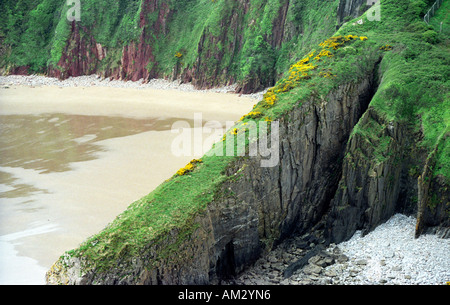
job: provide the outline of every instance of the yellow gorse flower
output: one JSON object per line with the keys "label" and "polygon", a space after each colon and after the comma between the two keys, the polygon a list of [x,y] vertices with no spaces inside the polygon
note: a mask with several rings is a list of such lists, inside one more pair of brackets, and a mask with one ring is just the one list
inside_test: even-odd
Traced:
{"label": "yellow gorse flower", "polygon": [[[264,115],[257,110],[264,108],[270,108],[274,106],[278,100],[277,94],[287,92],[298,86],[301,81],[307,79],[311,78],[311,72],[317,69],[320,62],[324,59],[334,57],[333,50],[337,50],[350,41],[358,40],[365,41],[369,38],[365,36],[347,35],[345,36],[335,36],[328,39],[319,44],[321,48],[319,52],[316,54],[317,51],[313,51],[290,67],[288,76],[278,81],[276,85],[268,90],[263,96],[263,100],[254,106],[253,111],[242,117],[239,121],[249,118],[256,119],[260,118]],[[336,76],[330,71],[322,71],[317,74],[325,78],[330,78]]]}
{"label": "yellow gorse flower", "polygon": [[325,49],[324,49],[313,59],[318,60],[319,60],[323,57],[333,57],[334,55],[329,51]]}
{"label": "yellow gorse flower", "polygon": [[367,40],[368,38],[364,36],[358,37],[360,36],[352,35],[349,35],[345,36],[335,36],[330,38],[326,40],[320,44],[318,45],[325,49],[334,48],[332,49],[336,50],[342,46],[347,42],[360,38],[362,40]]}
{"label": "yellow gorse flower", "polygon": [[264,94],[263,99],[264,103],[265,103],[263,107],[266,108],[270,108],[270,107],[274,106],[275,102],[277,101],[277,97],[273,89],[274,88],[272,88],[268,90],[267,93]]}
{"label": "yellow gorse flower", "polygon": [[252,111],[246,115],[247,117],[254,118],[258,118],[262,116],[262,113],[260,112],[254,111]]}
{"label": "yellow gorse flower", "polygon": [[335,76],[335,75],[328,71],[326,72],[320,72],[319,75],[325,78],[330,78]]}
{"label": "yellow gorse flower", "polygon": [[385,45],[381,47],[380,46],[380,50],[389,51],[393,49],[394,48],[390,45],[388,44],[386,45]]}
{"label": "yellow gorse flower", "polygon": [[177,171],[177,175],[182,176],[188,173],[193,171],[197,165],[197,164],[202,163],[203,163],[202,159],[194,159],[184,167]]}

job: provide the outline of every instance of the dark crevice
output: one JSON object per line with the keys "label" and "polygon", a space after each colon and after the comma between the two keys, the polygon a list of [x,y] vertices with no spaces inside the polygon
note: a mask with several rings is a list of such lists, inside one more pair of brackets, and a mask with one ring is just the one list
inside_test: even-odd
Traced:
{"label": "dark crevice", "polygon": [[339,167],[335,170],[338,172],[338,178],[335,183],[334,188],[332,195],[327,198],[327,201],[325,211],[329,210],[331,202],[338,187],[339,182],[342,174],[342,170],[343,162],[348,143],[350,138],[350,134],[353,129],[359,122],[365,113],[368,111],[370,103],[377,91],[380,83],[379,72],[379,68],[382,57],[375,64],[371,76],[369,90],[363,94],[359,96],[359,103],[361,107],[359,115],[356,123],[348,135],[345,140],[345,144],[339,157],[334,164]]}
{"label": "dark crevice", "polygon": [[236,274],[236,264],[235,259],[234,246],[233,241],[230,241],[225,247],[222,251],[217,261],[216,268],[216,273],[218,278],[220,279],[224,279],[225,280],[233,278]]}
{"label": "dark crevice", "polygon": [[[283,240],[304,234],[307,231],[311,232],[314,231],[322,231],[326,229],[324,223],[324,221],[330,211],[332,203],[338,189],[340,180],[341,180],[343,169],[343,162],[350,135],[352,130],[367,111],[372,100],[378,89],[380,80],[379,73],[379,67],[382,57],[375,63],[371,74],[367,75],[370,77],[368,89],[361,93],[358,100],[359,106],[358,116],[355,122],[344,141],[342,149],[339,155],[328,163],[331,165],[329,166],[331,175],[329,178],[332,182],[323,198],[322,203],[318,205],[317,212],[318,217],[314,218],[310,227],[306,231],[295,229],[288,232],[281,232],[281,238],[274,244],[277,246],[283,242]],[[317,120],[316,137],[319,128],[320,122],[315,108],[314,114]],[[320,148],[316,143],[316,147],[315,158]],[[327,239],[326,244],[331,243]]]}

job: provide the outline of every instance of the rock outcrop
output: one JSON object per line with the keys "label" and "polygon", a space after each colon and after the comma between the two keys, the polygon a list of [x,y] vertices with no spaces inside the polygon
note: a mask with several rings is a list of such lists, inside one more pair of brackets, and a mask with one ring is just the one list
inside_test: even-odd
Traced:
{"label": "rock outcrop", "polygon": [[[413,139],[421,137],[408,128],[408,124],[400,124],[395,121],[388,121],[370,107],[362,118],[353,132],[347,147],[343,164],[342,176],[336,193],[331,203],[331,210],[327,216],[328,222],[326,234],[330,240],[337,243],[347,240],[353,235],[356,230],[362,230],[366,234],[388,219],[396,212],[411,214],[417,213],[417,219],[416,238],[428,231],[437,232],[444,237],[449,236],[449,192],[442,176],[433,177],[432,170],[435,156],[444,140],[448,136],[448,132],[442,136],[434,151],[427,157],[427,153],[416,147]],[[417,177],[413,170],[423,166],[423,172]],[[413,160],[414,156],[422,160]]]}
{"label": "rock outcrop", "polygon": [[450,209],[450,204],[449,200],[450,196],[450,190],[447,185],[442,176],[434,176],[432,170],[436,163],[436,156],[440,153],[442,153],[444,143],[450,138],[450,132],[446,131],[440,137],[434,149],[427,159],[423,171],[418,178],[418,204],[416,232],[416,237],[419,237],[422,233],[431,232],[436,233],[444,238],[450,238],[450,219],[449,215]]}
{"label": "rock outcrop", "polygon": [[97,43],[93,37],[86,37],[81,35],[80,31],[80,27],[74,20],[71,24],[71,34],[63,53],[56,67],[50,67],[48,73],[49,76],[63,79],[85,75],[95,74],[101,61],[105,58],[107,52],[101,45]]}
{"label": "rock outcrop", "polygon": [[[335,242],[341,242],[351,237],[355,231],[363,229],[366,233],[391,217],[396,210],[402,181],[400,177],[404,168],[403,164],[404,142],[407,138],[401,125],[391,122],[385,122],[373,109],[369,109],[359,123],[361,128],[365,130],[370,130],[379,132],[374,136],[376,143],[367,143],[368,137],[355,131],[350,139],[343,164],[343,173],[336,193],[332,201],[328,228],[331,240]],[[368,158],[369,154],[377,158]]]}
{"label": "rock outcrop", "polygon": [[337,16],[338,18],[338,24],[342,25],[341,24],[345,22],[346,18],[355,18],[359,16],[367,9],[380,0],[340,0],[338,10]]}

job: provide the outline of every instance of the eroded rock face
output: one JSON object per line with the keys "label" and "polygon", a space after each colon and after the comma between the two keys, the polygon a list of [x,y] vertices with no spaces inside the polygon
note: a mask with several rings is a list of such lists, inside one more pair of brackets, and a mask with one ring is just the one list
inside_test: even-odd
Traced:
{"label": "eroded rock face", "polygon": [[71,77],[75,77],[84,75],[88,75],[96,73],[99,63],[106,57],[107,52],[100,44],[95,41],[93,37],[83,37],[80,33],[80,28],[74,20],[71,25],[71,34],[64,51],[56,67],[50,67],[48,72],[49,76],[64,79]]}
{"label": "eroded rock face", "polygon": [[[349,142],[343,164],[342,176],[337,190],[331,204],[331,210],[328,220],[328,237],[335,243],[341,242],[351,237],[356,230],[364,230],[366,233],[391,217],[396,210],[402,184],[401,173],[405,170],[403,155],[405,151],[407,130],[401,124],[385,122],[373,109],[369,109],[362,118],[359,124],[360,128],[366,128],[375,132],[379,142],[372,145],[367,142],[367,138],[355,132]],[[381,140],[387,147],[381,151],[375,151],[382,146]]]}
{"label": "eroded rock face", "polygon": [[[67,256],[55,264],[48,276],[48,283],[94,284],[213,284],[241,272],[244,268],[258,259],[263,251],[271,249],[276,243],[295,231],[301,232],[306,231],[320,221],[328,208],[341,175],[341,161],[346,144],[352,129],[366,109],[376,87],[373,75],[368,75],[359,82],[341,86],[326,96],[312,98],[288,113],[279,120],[279,151],[280,161],[277,167],[267,168],[261,167],[261,157],[239,159],[232,165],[227,174],[230,178],[222,185],[218,195],[195,220],[198,225],[196,230],[191,233],[189,240],[180,241],[180,235],[184,235],[183,228],[175,229],[164,242],[164,245],[149,245],[142,256],[118,263],[117,269],[104,271],[94,270],[84,271],[89,263]],[[160,250],[171,244],[177,244],[177,251],[162,255]]]}
{"label": "eroded rock face", "polygon": [[[71,77],[94,74],[102,74],[103,76],[118,80],[126,80],[137,81],[143,79],[144,81],[156,76],[155,71],[156,65],[152,69],[148,69],[149,63],[155,61],[152,49],[152,43],[153,35],[159,35],[165,31],[167,19],[170,14],[170,10],[166,2],[159,5],[157,1],[151,0],[147,0],[142,3],[140,15],[140,21],[139,25],[142,30],[138,43],[133,41],[123,47],[121,52],[120,63],[115,63],[114,67],[102,67],[101,62],[107,57],[108,51],[97,42],[90,33],[90,29],[85,28],[81,28],[80,23],[73,21],[71,25],[71,34],[61,57],[56,67],[50,67],[48,72],[49,76],[65,79]],[[148,24],[146,16],[155,12],[158,12],[158,18],[152,24]]]}
{"label": "eroded rock face", "polygon": [[[447,199],[449,192],[441,176],[433,177],[430,170],[433,166],[434,157],[439,148],[439,142],[432,154],[426,159],[427,153],[416,146],[414,139],[420,138],[421,134],[416,134],[405,124],[387,120],[378,114],[373,108],[369,108],[360,121],[347,146],[342,169],[342,175],[335,195],[330,206],[330,211],[327,216],[327,229],[325,233],[332,242],[338,243],[349,239],[356,230],[361,230],[366,234],[388,219],[397,212],[409,214],[417,214],[416,238],[426,231],[435,232],[447,238],[449,234],[449,220],[448,213],[450,206]],[[412,172],[414,163],[419,168],[423,168],[419,176]]]}
{"label": "eroded rock face", "polygon": [[417,212],[416,237],[428,232],[434,233],[444,238],[450,238],[450,190],[448,187],[448,183],[441,175],[433,176],[432,169],[436,164],[436,157],[443,149],[444,143],[450,139],[450,132],[445,132],[439,139],[434,149],[427,159],[424,166],[423,171],[418,178],[418,195]]}
{"label": "eroded rock face", "polygon": [[345,18],[348,17],[354,18],[361,15],[362,12],[363,14],[363,9],[369,7],[373,4],[379,1],[377,0],[340,0],[337,14],[338,20],[338,24],[343,24],[341,23],[345,22]]}

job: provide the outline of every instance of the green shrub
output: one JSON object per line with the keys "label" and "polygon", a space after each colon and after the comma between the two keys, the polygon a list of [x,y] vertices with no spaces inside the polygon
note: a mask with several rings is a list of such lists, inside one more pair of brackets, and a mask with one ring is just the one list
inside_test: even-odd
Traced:
{"label": "green shrub", "polygon": [[434,44],[438,42],[438,33],[436,31],[432,30],[429,30],[422,34],[422,36],[424,41],[428,43]]}

